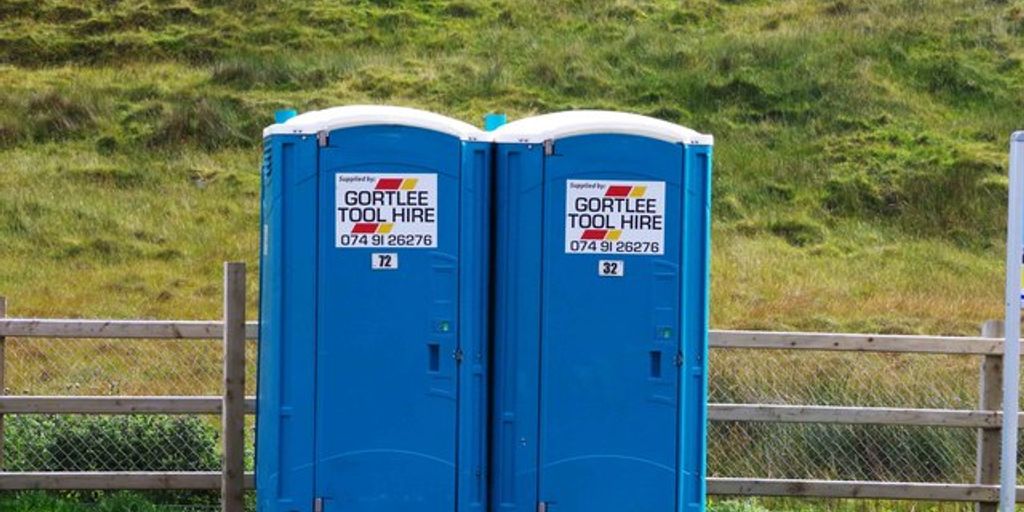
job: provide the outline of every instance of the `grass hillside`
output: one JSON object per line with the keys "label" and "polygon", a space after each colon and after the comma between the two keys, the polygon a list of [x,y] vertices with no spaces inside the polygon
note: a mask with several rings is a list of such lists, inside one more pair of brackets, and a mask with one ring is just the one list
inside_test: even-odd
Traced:
{"label": "grass hillside", "polygon": [[979,321],[1000,315],[1008,133],[1024,125],[1024,4],[1019,0],[695,0],[684,1],[540,0],[329,1],[183,0],[4,0],[0,7],[0,293],[10,297],[13,315],[213,318],[219,313],[220,263],[231,258],[257,263],[260,130],[280,107],[307,110],[348,103],[391,103],[431,109],[477,124],[487,111],[505,111],[511,118],[577,107],[637,111],[715,134],[713,325],[724,327],[902,332],[975,333]]}

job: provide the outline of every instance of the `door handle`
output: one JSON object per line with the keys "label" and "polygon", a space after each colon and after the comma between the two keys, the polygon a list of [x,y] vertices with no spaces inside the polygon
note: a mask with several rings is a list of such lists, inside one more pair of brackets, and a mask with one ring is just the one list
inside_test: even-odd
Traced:
{"label": "door handle", "polygon": [[432,373],[436,373],[440,372],[440,343],[427,343],[428,353],[427,362],[428,360],[428,372]]}
{"label": "door handle", "polygon": [[662,376],[662,352],[659,350],[649,351],[649,376],[653,379],[660,379]]}

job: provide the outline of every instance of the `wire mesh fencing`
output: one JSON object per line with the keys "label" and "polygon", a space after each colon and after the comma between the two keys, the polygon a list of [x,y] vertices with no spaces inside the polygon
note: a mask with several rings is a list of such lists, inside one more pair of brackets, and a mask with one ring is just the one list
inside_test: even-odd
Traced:
{"label": "wire mesh fencing", "polygon": [[[222,340],[73,339],[11,338],[6,341],[5,390],[10,395],[46,395],[79,396],[94,395],[219,396],[222,392],[223,366]],[[256,385],[256,342],[248,341],[246,349],[246,380],[247,394],[254,394]]]}
{"label": "wire mesh fencing", "polygon": [[710,356],[709,395],[710,402],[731,403],[915,408],[976,409],[979,403],[978,388],[980,357],[972,356],[902,353],[836,352],[797,350],[713,349]]}
{"label": "wire mesh fencing", "polygon": [[[976,429],[887,425],[841,425],[716,421],[709,426],[709,475],[735,477],[966,483],[975,479]],[[712,349],[710,363],[710,402],[723,403],[959,409],[978,409],[980,356],[922,354],[740,349]],[[7,394],[76,396],[99,395],[219,396],[222,384],[222,345],[220,340],[119,340],[14,338],[6,340],[5,386]],[[3,469],[12,471],[216,471],[221,467],[219,416],[111,415],[7,415]],[[246,379],[247,395],[256,393],[256,342],[247,342]],[[251,415],[247,420],[247,468],[252,470],[254,429]]]}
{"label": "wire mesh fencing", "polygon": [[[722,421],[710,424],[708,466],[710,476],[941,483],[972,483],[975,478],[977,450],[977,429],[927,426],[878,425],[796,424]],[[876,407],[978,410],[981,356],[899,353],[841,352],[795,350],[715,349],[710,358],[709,401],[723,403]],[[1024,476],[1024,460],[1017,471]]]}
{"label": "wire mesh fencing", "polygon": [[886,425],[841,425],[714,422],[709,428],[709,470],[713,476],[796,479],[902,482],[969,483],[974,479],[975,439],[973,430],[936,427],[917,427]]}
{"label": "wire mesh fencing", "polygon": [[[104,415],[68,414],[9,414],[4,417],[3,459],[0,468],[5,471],[54,472],[218,471],[222,470],[222,445],[219,415],[164,415],[160,414]],[[8,338],[5,343],[4,387],[7,395],[83,396],[221,396],[223,383],[223,344],[222,340],[70,339],[30,338]],[[148,491],[141,494],[145,499],[178,510],[211,510],[219,508],[219,491]],[[246,342],[246,395],[254,395],[256,387],[256,341]],[[136,499],[140,493],[121,498],[110,492],[65,491],[86,503]],[[254,462],[254,417],[246,417],[246,469],[252,471]]]}

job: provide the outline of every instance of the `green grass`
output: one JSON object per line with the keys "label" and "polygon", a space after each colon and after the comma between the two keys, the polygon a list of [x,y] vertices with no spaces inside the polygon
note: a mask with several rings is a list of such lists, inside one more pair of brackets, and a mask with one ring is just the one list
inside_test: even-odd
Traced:
{"label": "green grass", "polygon": [[0,496],[0,510],[7,512],[186,512],[192,510],[200,511],[215,510],[215,507],[199,507],[191,508],[173,505],[162,505],[153,503],[142,495],[134,492],[120,492],[103,496],[96,500],[80,500],[53,493],[48,493],[36,491],[28,491]]}
{"label": "green grass", "polygon": [[[0,288],[14,316],[200,318],[219,317],[221,262],[238,259],[250,263],[250,289],[256,291],[260,132],[278,108],[308,110],[349,103],[390,103],[430,109],[477,124],[490,111],[506,111],[511,118],[571,108],[603,108],[639,112],[715,134],[712,325],[718,328],[956,334],[976,334],[980,321],[1001,316],[1007,134],[1024,126],[1024,3],[1020,0],[427,0],[260,2],[253,0],[7,0],[0,5]],[[84,345],[80,352],[43,350],[11,343],[11,388],[54,393],[75,384],[90,392],[205,393],[215,378],[196,363],[196,375],[182,377],[173,362],[196,355],[187,348]],[[883,502],[713,501],[714,511],[950,509],[957,507]],[[871,398],[872,382],[851,375],[884,375],[886,362],[837,359],[814,363],[838,382],[836,403]],[[0,510],[85,510],[39,493],[0,499]],[[913,403],[933,404],[934,390],[885,381]],[[967,362],[942,369],[943,379],[956,380],[975,368]],[[777,386],[814,393],[802,372]],[[963,442],[920,435],[912,449]],[[718,354],[717,368],[752,366],[737,356]],[[920,383],[936,378],[935,367],[911,365]],[[777,359],[752,365],[771,376]],[[717,389],[729,389],[728,371],[721,371]],[[250,315],[255,313],[256,293],[250,293]],[[128,367],[136,378],[117,378]]]}
{"label": "green grass", "polygon": [[717,498],[709,500],[707,512],[815,512],[884,512],[897,511],[936,512],[964,512],[975,509],[973,504],[915,502],[890,501],[882,500],[868,502],[861,500],[801,500],[780,498],[747,499],[725,498]]}
{"label": "green grass", "polygon": [[[119,493],[102,499],[96,503],[83,503],[40,492],[27,492],[16,494],[6,498],[0,498],[0,508],[6,512],[184,512],[182,507],[155,505],[130,492]],[[765,512],[769,511],[802,512],[883,512],[908,510],[905,502],[882,501],[866,503],[854,500],[813,500],[767,499],[725,499],[711,499],[708,505],[708,512]],[[926,512],[959,512],[973,509],[973,505],[929,503],[921,503],[910,510]]]}
{"label": "green grass", "polygon": [[278,108],[312,109],[355,102],[394,103],[431,109],[476,123],[487,111],[506,111],[513,117],[571,108],[606,108],[641,112],[716,134],[713,322],[715,326],[973,334],[979,321],[998,315],[1005,194],[1005,141],[1024,106],[1024,4],[1018,1],[789,0],[785,1],[452,1],[302,2],[205,1],[41,2],[18,0],[0,6],[0,274],[0,292],[10,297],[14,315],[216,317],[220,261],[231,259],[257,264],[259,132]]}

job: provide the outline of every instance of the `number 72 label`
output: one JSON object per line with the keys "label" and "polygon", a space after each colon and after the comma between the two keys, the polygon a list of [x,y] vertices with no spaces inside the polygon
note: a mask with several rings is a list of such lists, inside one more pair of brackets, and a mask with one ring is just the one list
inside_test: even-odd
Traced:
{"label": "number 72 label", "polygon": [[398,253],[371,253],[371,268],[374,270],[393,270],[398,269]]}

